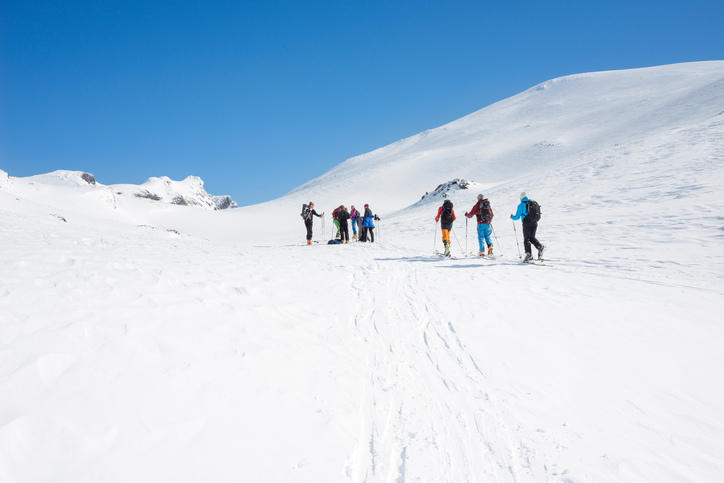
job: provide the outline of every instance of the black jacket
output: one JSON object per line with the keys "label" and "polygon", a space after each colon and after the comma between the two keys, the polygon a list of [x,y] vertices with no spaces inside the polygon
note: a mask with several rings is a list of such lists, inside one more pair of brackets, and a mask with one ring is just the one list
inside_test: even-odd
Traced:
{"label": "black jacket", "polygon": [[313,217],[313,216],[322,217],[315,211],[317,210],[312,209],[304,220],[305,223],[312,223]]}

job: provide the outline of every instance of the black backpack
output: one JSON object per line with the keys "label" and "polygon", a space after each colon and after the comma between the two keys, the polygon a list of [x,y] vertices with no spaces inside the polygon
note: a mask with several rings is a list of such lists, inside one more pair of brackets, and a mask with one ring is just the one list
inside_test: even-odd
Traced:
{"label": "black backpack", "polygon": [[309,205],[305,204],[303,204],[303,206],[302,211],[300,215],[303,219],[307,220],[309,218],[310,212],[311,211]]}
{"label": "black backpack", "polygon": [[443,208],[441,216],[441,221],[443,225],[448,225],[453,223],[453,217],[452,213],[453,209],[453,205],[451,201],[447,200],[443,204]]}
{"label": "black backpack", "polygon": [[488,199],[482,199],[478,206],[478,216],[479,222],[484,223],[490,223],[493,217],[493,213]]}
{"label": "black backpack", "polygon": [[536,201],[532,200],[528,200],[526,203],[527,209],[527,214],[523,220],[527,223],[536,223],[540,220],[541,216],[541,207]]}

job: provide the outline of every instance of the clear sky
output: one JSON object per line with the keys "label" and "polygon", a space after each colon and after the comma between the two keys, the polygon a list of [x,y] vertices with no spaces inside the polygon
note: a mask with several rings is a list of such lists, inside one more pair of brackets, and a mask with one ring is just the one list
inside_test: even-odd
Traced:
{"label": "clear sky", "polygon": [[338,0],[326,2],[304,1],[71,1],[0,0],[0,168],[18,177],[62,168],[93,172],[101,183],[142,183],[147,177],[166,175],[177,179],[193,173],[204,178],[208,192],[231,195],[243,205],[277,197],[346,159],[467,114],[552,77],[587,71],[630,68],[690,61],[724,59],[724,8],[721,1],[575,1],[495,2]]}

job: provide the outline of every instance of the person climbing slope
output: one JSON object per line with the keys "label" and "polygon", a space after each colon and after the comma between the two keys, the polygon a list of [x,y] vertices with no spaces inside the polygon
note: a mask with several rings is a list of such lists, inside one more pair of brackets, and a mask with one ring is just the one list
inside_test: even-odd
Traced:
{"label": "person climbing slope", "polygon": [[363,225],[364,231],[362,235],[365,239],[360,238],[360,241],[369,241],[374,244],[374,227],[375,229],[374,220],[380,219],[377,215],[373,214],[372,210],[369,208],[369,204],[365,204],[364,207],[365,208],[363,221]]}
{"label": "person climbing slope", "polygon": [[337,218],[340,226],[341,242],[346,244],[349,243],[349,239],[348,220],[351,216],[344,206],[340,206],[339,210],[337,214]]}
{"label": "person climbing slope", "polygon": [[435,221],[441,221],[442,236],[443,244],[445,248],[444,254],[449,257],[451,255],[450,250],[450,233],[453,223],[456,219],[453,207],[453,203],[449,200],[445,200],[438,210],[437,216],[435,217]]}
{"label": "person climbing slope", "polygon": [[338,219],[338,215],[339,211],[342,207],[341,204],[340,206],[334,209],[332,213],[333,223],[336,228],[336,238],[339,239],[341,235],[340,232],[340,224]]}
{"label": "person climbing slope", "polygon": [[358,221],[360,217],[360,214],[356,209],[354,205],[351,205],[350,214],[350,223],[352,227],[353,231],[353,239],[358,239],[357,226],[358,228]]}
{"label": "person climbing slope", "polygon": [[545,247],[536,239],[536,233],[541,214],[540,205],[535,201],[529,199],[524,191],[520,195],[520,202],[517,208],[516,214],[510,216],[512,220],[522,219],[525,255],[524,262],[528,262],[532,260],[531,243],[538,249],[538,259],[541,261]]}
{"label": "person climbing slope", "polygon": [[301,215],[304,221],[307,232],[306,236],[307,244],[310,245],[312,244],[312,238],[313,216],[321,217],[325,214],[323,213],[320,215],[315,211],[313,202],[310,201],[309,204],[304,204]]}
{"label": "person climbing slope", "polygon": [[491,236],[492,232],[491,227],[491,222],[494,215],[488,199],[484,198],[483,194],[478,194],[476,203],[469,212],[465,213],[466,218],[470,218],[473,216],[477,216],[477,228],[479,247],[479,256],[485,256],[485,243],[487,243],[488,250],[487,252],[488,256],[493,254],[493,244],[491,240]]}

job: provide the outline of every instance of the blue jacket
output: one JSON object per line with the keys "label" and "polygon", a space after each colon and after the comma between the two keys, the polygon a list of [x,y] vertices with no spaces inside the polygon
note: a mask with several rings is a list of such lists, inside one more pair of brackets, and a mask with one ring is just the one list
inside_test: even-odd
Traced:
{"label": "blue jacket", "polygon": [[373,215],[369,215],[364,217],[363,225],[364,227],[373,228],[375,227],[373,220],[374,216]]}
{"label": "blue jacket", "polygon": [[515,220],[522,219],[524,220],[528,213],[527,207],[527,203],[529,200],[528,196],[521,199],[520,203],[517,208],[516,215],[511,215],[511,219]]}

